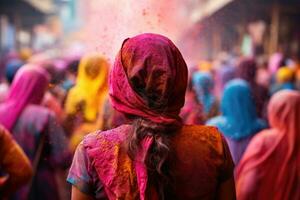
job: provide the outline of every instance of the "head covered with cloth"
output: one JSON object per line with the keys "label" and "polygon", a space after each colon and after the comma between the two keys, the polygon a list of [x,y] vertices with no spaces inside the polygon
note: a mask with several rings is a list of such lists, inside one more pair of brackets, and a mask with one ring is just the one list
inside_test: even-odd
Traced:
{"label": "head covered with cloth", "polygon": [[22,113],[22,112],[28,105],[33,104],[40,104],[46,91],[48,87],[49,81],[49,76],[47,72],[41,68],[33,65],[28,64],[23,67],[17,73],[12,83],[10,91],[7,98],[5,102],[0,105],[0,123],[4,125],[7,129],[11,131],[15,124],[18,118]]}
{"label": "head covered with cloth", "polygon": [[[143,34],[132,38],[125,40],[117,57],[113,68],[110,74],[110,88],[109,92],[112,104],[115,109],[135,119],[134,125],[135,129],[129,139],[128,152],[134,159],[139,161],[136,166],[140,195],[141,200],[145,198],[146,185],[141,184],[145,179],[140,177],[147,177],[147,169],[152,168],[159,174],[163,174],[162,169],[163,162],[166,160],[168,150],[164,143],[167,137],[163,134],[171,133],[183,125],[179,116],[180,110],[183,106],[187,84],[188,73],[186,64],[181,54],[174,44],[167,38],[163,36],[154,34]],[[157,149],[157,153],[152,153],[148,156],[150,147]]]}
{"label": "head covered with cloth", "polygon": [[255,199],[297,199],[300,197],[299,182],[300,145],[300,93],[295,91],[283,90],[273,95],[268,106],[268,116],[271,128],[264,130],[256,135],[251,142],[243,158],[237,168],[237,193],[238,199],[249,199],[250,196]]}
{"label": "head covered with cloth", "polygon": [[[120,112],[124,113],[129,120],[129,124],[125,124],[113,129],[105,131],[97,131],[86,136],[82,143],[77,148],[69,175],[68,181],[74,186],[72,190],[79,195],[83,193],[92,196],[106,196],[110,199],[173,199],[178,196],[182,199],[198,199],[204,196],[214,196],[218,183],[229,178],[233,179],[233,165],[229,151],[223,138],[216,128],[203,126],[187,126],[183,124],[179,114],[184,104],[185,93],[187,85],[188,73],[186,64],[181,54],[174,44],[167,38],[161,35],[147,33],[133,37],[124,41],[110,73],[110,85],[109,92],[112,106]],[[101,187],[94,184],[85,186],[96,188],[99,193],[95,194],[86,192],[85,188],[78,184],[79,176],[93,170],[89,166],[95,169],[98,179],[102,183]],[[87,161],[82,162],[82,156],[88,156]],[[211,152],[216,156],[217,161],[212,159]],[[200,180],[210,180],[204,183]]]}
{"label": "head covered with cloth", "polygon": [[137,116],[150,121],[167,125],[180,123],[179,112],[184,103],[184,96],[187,84],[187,67],[180,52],[170,40],[162,36],[153,34],[144,34],[124,41],[121,51],[120,51],[110,75],[110,89],[109,93],[114,108],[123,113],[134,116]]}

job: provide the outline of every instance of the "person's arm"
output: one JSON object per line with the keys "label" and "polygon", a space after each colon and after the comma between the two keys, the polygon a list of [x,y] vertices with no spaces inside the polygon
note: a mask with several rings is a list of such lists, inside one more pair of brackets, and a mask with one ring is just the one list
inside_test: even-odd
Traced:
{"label": "person's arm", "polygon": [[92,165],[91,161],[87,155],[86,149],[84,147],[83,142],[78,146],[74,156],[72,164],[70,168],[67,180],[67,182],[71,184],[72,186],[72,200],[85,199],[107,199],[106,196],[103,185],[99,179],[97,173]]}
{"label": "person's arm", "polygon": [[234,200],[236,199],[236,195],[235,186],[234,177],[232,176],[231,178],[221,183],[218,189],[217,194],[217,200]]}
{"label": "person's arm", "polygon": [[82,192],[74,186],[72,186],[72,189],[71,200],[93,200],[94,198],[89,195],[86,194]]}
{"label": "person's arm", "polygon": [[2,183],[0,186],[0,196],[4,196],[4,197],[8,196],[17,190],[21,186],[27,183],[31,178],[33,174],[31,164],[27,157],[19,146],[13,139],[9,133],[1,128],[0,129],[0,141],[1,145],[0,154],[1,159],[0,160],[0,166],[8,175],[6,178],[2,177]]}

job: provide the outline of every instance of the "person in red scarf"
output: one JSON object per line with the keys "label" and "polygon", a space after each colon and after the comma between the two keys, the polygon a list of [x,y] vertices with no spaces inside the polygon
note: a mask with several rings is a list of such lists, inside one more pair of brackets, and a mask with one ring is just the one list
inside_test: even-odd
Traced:
{"label": "person in red scarf", "polygon": [[277,93],[272,97],[268,106],[268,116],[271,128],[263,131],[257,134],[250,143],[241,161],[237,167],[237,198],[240,200],[253,200],[251,199],[262,200],[268,199],[277,200],[296,200],[300,199],[300,128],[300,93],[295,91],[289,91],[285,90]]}
{"label": "person in red scarf", "polygon": [[110,73],[110,87],[109,92],[112,105],[118,111],[124,113],[131,122],[107,131],[97,131],[85,137],[77,149],[69,173],[68,182],[72,184],[72,200],[85,199],[190,199],[235,199],[235,190],[233,176],[234,165],[225,140],[217,129],[213,127],[193,125],[184,125],[179,115],[181,109],[184,104],[188,73],[186,64],[181,54],[172,41],[161,35],[147,33],[130,38],[124,41]]}

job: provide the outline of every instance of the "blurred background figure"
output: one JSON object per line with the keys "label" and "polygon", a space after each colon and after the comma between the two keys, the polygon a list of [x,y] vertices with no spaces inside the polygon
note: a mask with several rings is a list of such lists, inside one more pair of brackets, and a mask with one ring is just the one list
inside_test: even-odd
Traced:
{"label": "blurred background figure", "polygon": [[257,116],[254,98],[252,96],[251,88],[247,82],[240,79],[236,79],[227,83],[225,87],[223,96],[221,102],[221,116],[210,119],[207,123],[209,125],[217,126],[224,135],[227,141],[234,161],[237,166],[252,137],[258,132],[266,127],[266,123],[261,119],[257,117]]}
{"label": "blurred background figure", "polygon": [[205,122],[206,120],[215,116],[218,115],[219,108],[219,104],[216,97],[213,95],[214,81],[212,75],[208,72],[196,72],[193,76],[193,86],[196,93],[196,97],[203,107],[204,118]]}
{"label": "blurred background figure", "polygon": [[228,82],[236,77],[236,70],[234,66],[228,65],[222,65],[218,70],[217,68],[216,77],[216,89],[215,87],[216,94],[218,97],[219,100],[220,98],[225,86],[227,83]]}
{"label": "blurred background figure", "polygon": [[286,66],[285,67],[281,67],[276,73],[276,82],[271,86],[270,90],[271,94],[273,94],[279,91],[284,89],[293,90],[295,89],[294,80],[294,74],[293,70]]}
{"label": "blurred background figure", "polygon": [[71,143],[72,146],[76,147],[87,133],[94,131],[102,127],[103,106],[107,95],[108,87],[108,75],[109,65],[105,57],[98,54],[92,54],[83,57],[80,62],[79,67],[78,74],[75,86],[69,90],[65,103],[66,121],[67,125],[68,123],[66,130],[68,130],[72,136]]}
{"label": "blurred background figure", "polygon": [[277,93],[272,97],[268,107],[268,116],[271,128],[257,134],[250,143],[243,158],[237,168],[237,198],[242,200],[249,199],[288,199],[295,200],[300,197],[299,182],[299,176],[300,170],[299,166],[300,130],[300,93],[299,92],[283,90]]}
{"label": "blurred background figure", "polygon": [[66,78],[62,84],[61,86],[66,92],[70,90],[76,83],[76,79],[78,71],[78,67],[79,67],[80,60],[75,58],[75,59],[70,60],[66,67]]}
{"label": "blurred background figure", "polygon": [[0,126],[0,166],[0,196],[4,199],[9,198],[13,194],[23,185],[27,183],[31,180],[32,176],[32,168],[29,160],[23,151],[17,143],[16,143],[11,135],[4,127]]}
{"label": "blurred background figure", "polygon": [[269,95],[268,88],[266,88],[262,85],[257,83],[256,81],[257,71],[257,65],[254,59],[252,58],[243,58],[239,63],[237,67],[237,71],[236,74],[237,78],[243,79],[244,80],[248,83],[251,89],[251,94],[254,99],[257,113],[257,116],[261,118],[262,117],[266,117],[266,107],[269,97]]}
{"label": "blurred background figure", "polygon": [[185,124],[190,124],[190,125],[194,124],[201,125],[199,124],[204,124],[204,118],[203,107],[199,101],[196,94],[191,77],[190,79],[187,88],[187,89],[185,97],[185,103],[182,109],[181,108],[180,116]]}
{"label": "blurred background figure", "polygon": [[40,104],[48,87],[49,79],[47,72],[38,66],[28,65],[18,71],[14,80],[7,98],[0,106],[0,122],[11,132],[15,139],[22,148],[31,161],[33,168],[33,179],[30,184],[23,187],[14,195],[14,199],[43,199],[59,199],[59,188],[56,183],[55,175],[59,169],[66,169],[70,163],[71,156],[67,148],[68,144],[64,133],[61,127],[57,122],[54,114],[48,109],[41,106]]}

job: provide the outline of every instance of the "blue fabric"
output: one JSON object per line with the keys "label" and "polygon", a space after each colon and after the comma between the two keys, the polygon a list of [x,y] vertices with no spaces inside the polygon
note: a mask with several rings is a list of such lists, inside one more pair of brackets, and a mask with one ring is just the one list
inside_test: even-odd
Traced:
{"label": "blue fabric", "polygon": [[292,82],[288,82],[286,83],[280,84],[276,84],[271,87],[271,95],[272,95],[281,90],[294,90],[296,89],[294,84]]}
{"label": "blue fabric", "polygon": [[6,72],[6,78],[9,83],[12,83],[14,77],[17,71],[22,67],[24,63],[20,60],[18,59],[14,59],[10,61],[6,64],[5,74]]}
{"label": "blue fabric", "polygon": [[223,97],[221,103],[221,109],[222,115],[211,119],[206,123],[209,125],[217,126],[222,133],[226,136],[232,139],[237,140],[243,139],[250,136],[267,127],[266,122],[258,118],[256,112],[255,104],[254,100],[252,96],[250,87],[246,81],[239,79],[234,79],[228,83],[225,87]]}
{"label": "blue fabric", "polygon": [[61,86],[65,91],[69,91],[75,84],[74,82],[69,79],[66,79],[61,85]]}
{"label": "blue fabric", "polygon": [[205,114],[208,114],[216,100],[215,96],[211,92],[214,86],[214,82],[211,74],[206,72],[196,72],[193,77],[193,84],[195,91],[196,92],[198,101],[203,105],[204,110]]}

